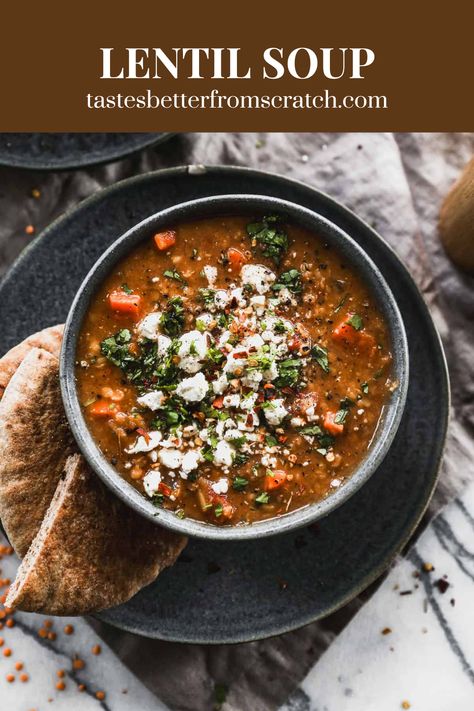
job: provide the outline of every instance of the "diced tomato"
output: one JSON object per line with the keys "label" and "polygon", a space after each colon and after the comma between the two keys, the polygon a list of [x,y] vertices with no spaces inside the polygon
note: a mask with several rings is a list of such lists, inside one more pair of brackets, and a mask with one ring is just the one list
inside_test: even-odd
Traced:
{"label": "diced tomato", "polygon": [[271,472],[269,471],[265,477],[263,487],[265,491],[271,491],[278,488],[283,485],[287,478],[287,473],[283,470],[276,470]]}
{"label": "diced tomato", "polygon": [[240,267],[248,261],[244,253],[233,247],[229,247],[227,254],[229,261],[230,266],[234,269],[236,269]]}
{"label": "diced tomato", "polygon": [[223,400],[224,400],[223,396],[216,397],[212,404],[214,408],[219,409],[221,409],[223,406]]}
{"label": "diced tomato", "polygon": [[335,421],[336,413],[332,411],[328,411],[325,415],[323,423],[323,427],[332,435],[336,436],[342,434],[344,430],[344,425],[341,423],[336,423]]}
{"label": "diced tomato", "polygon": [[155,245],[159,251],[165,251],[175,245],[176,241],[176,231],[167,231],[155,234],[154,237]]}
{"label": "diced tomato", "polygon": [[112,418],[117,410],[117,405],[109,401],[101,399],[94,402],[89,408],[89,413],[95,417],[107,417]]}
{"label": "diced tomato", "polygon": [[159,492],[163,494],[164,496],[168,497],[172,494],[172,490],[169,486],[162,482],[160,482],[158,486],[158,488]]}
{"label": "diced tomato", "polygon": [[123,314],[128,314],[134,317],[134,319],[138,319],[141,305],[141,297],[137,294],[128,294],[123,291],[114,291],[109,294],[109,304],[111,309]]}

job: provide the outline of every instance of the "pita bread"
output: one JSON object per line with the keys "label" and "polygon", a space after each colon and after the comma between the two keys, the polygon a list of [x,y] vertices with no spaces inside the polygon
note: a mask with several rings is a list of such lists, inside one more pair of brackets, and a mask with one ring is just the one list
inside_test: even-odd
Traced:
{"label": "pita bread", "polygon": [[36,348],[41,348],[58,357],[60,351],[64,326],[63,324],[47,328],[32,335],[6,353],[0,360],[0,400],[2,397],[5,389],[14,373],[24,358],[31,349]]}
{"label": "pita bread", "polygon": [[55,491],[68,456],[78,450],[64,414],[59,385],[59,363],[57,358],[44,350],[35,348],[28,353],[10,381],[0,404],[0,517],[11,544],[21,558],[25,555],[42,522]]}
{"label": "pita bread", "polygon": [[67,460],[65,471],[40,529],[18,571],[17,577],[10,588],[5,606],[52,615],[81,615],[123,603],[156,578],[160,571],[174,562],[186,543],[186,539],[156,525],[136,513],[116,498],[90,470],[81,455],[73,455]]}

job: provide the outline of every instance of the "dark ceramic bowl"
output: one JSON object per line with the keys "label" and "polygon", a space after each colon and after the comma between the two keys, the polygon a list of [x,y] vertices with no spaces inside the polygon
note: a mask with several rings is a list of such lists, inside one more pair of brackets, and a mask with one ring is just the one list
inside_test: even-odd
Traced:
{"label": "dark ceramic bowl", "polygon": [[[147,218],[131,229],[111,245],[86,276],[71,307],[66,324],[60,362],[60,374],[62,394],[67,417],[79,447],[92,468],[115,494],[138,512],[158,524],[187,535],[213,539],[248,539],[274,535],[307,525],[325,516],[349,499],[372,475],[387,453],[398,428],[405,404],[408,384],[408,348],[404,326],[397,305],[389,288],[375,264],[350,236],[326,218],[301,206],[276,198],[251,195],[226,195],[192,200],[164,210]],[[91,435],[82,414],[76,387],[75,368],[77,341],[84,317],[97,289],[115,265],[137,245],[155,232],[182,222],[219,215],[246,214],[251,215],[277,213],[288,217],[289,221],[306,228],[321,236],[355,267],[371,290],[389,327],[393,358],[393,378],[400,384],[387,403],[366,456],[346,483],[323,500],[278,517],[247,525],[217,526],[188,518],[181,519],[172,512],[157,507],[123,478],[105,458]]]}

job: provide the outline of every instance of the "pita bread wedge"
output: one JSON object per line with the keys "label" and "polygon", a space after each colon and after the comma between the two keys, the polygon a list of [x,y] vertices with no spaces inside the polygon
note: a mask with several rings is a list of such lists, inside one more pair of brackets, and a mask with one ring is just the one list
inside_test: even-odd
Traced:
{"label": "pita bread wedge", "polygon": [[8,607],[54,615],[80,615],[107,608],[125,602],[143,587],[153,581],[160,571],[174,562],[186,543],[186,539],[158,526],[138,515],[114,496],[90,470],[81,455],[73,455],[67,460],[65,471],[40,529],[20,567],[16,579],[10,588],[6,603]]}
{"label": "pita bread wedge", "polygon": [[41,348],[49,352],[54,355],[59,356],[61,345],[64,325],[62,324],[47,328],[32,335],[6,353],[0,360],[0,400],[2,397],[5,389],[14,373],[24,358],[31,349],[36,348]]}
{"label": "pita bread wedge", "polygon": [[77,449],[65,417],[59,386],[59,365],[57,357],[42,349],[34,348],[26,356],[11,379],[0,403],[0,517],[10,541],[15,550],[21,557],[25,555],[42,522],[55,491],[68,456]]}

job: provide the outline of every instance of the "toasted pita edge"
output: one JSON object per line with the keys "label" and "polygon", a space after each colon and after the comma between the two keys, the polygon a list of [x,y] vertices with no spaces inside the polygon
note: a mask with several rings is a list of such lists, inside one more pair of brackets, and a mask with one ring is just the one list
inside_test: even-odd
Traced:
{"label": "toasted pita edge", "polygon": [[11,378],[28,352],[34,348],[41,348],[58,357],[61,346],[64,327],[64,324],[57,324],[57,325],[46,328],[31,335],[19,344],[15,346],[0,358],[0,401]]}
{"label": "toasted pita edge", "polygon": [[[113,496],[89,469],[81,455],[71,455],[66,463],[64,476],[61,480],[39,531],[18,570],[16,578],[9,590],[5,605],[11,608],[54,615],[82,615],[124,603],[145,586],[152,582],[163,569],[173,564],[186,544],[187,539],[160,527],[141,517]],[[74,510],[81,503],[85,510],[81,515]],[[140,561],[140,547],[145,551]]]}

